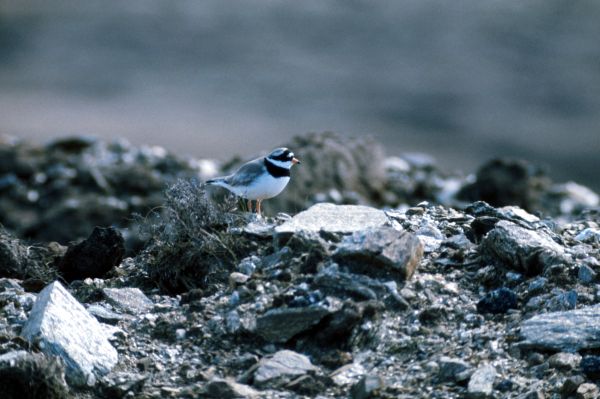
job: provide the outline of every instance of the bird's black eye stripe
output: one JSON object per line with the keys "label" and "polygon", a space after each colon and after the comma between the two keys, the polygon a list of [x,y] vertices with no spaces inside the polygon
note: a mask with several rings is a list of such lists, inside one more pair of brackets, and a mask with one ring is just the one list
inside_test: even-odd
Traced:
{"label": "bird's black eye stripe", "polygon": [[269,158],[274,160],[281,161],[288,161],[294,158],[294,154],[292,153],[288,150],[287,150],[282,153],[278,155],[274,156],[270,156]]}

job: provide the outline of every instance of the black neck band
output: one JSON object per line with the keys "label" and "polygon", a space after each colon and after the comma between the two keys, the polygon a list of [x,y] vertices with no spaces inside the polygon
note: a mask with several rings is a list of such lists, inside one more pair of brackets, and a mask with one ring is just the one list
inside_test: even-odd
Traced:
{"label": "black neck band", "polygon": [[272,176],[277,178],[282,177],[290,177],[290,169],[286,168],[280,167],[272,163],[266,158],[263,160],[267,170]]}

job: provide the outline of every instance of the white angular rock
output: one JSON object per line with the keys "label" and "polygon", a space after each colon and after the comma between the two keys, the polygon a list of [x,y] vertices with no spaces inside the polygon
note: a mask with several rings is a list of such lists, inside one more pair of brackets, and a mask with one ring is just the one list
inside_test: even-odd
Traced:
{"label": "white angular rock", "polygon": [[254,385],[260,388],[267,387],[274,387],[279,386],[288,382],[294,378],[301,376],[311,371],[319,369],[311,363],[307,356],[288,350],[282,350],[275,353],[272,357],[262,358],[254,374]]}
{"label": "white angular rock", "polygon": [[69,384],[82,386],[95,384],[97,377],[108,373],[116,364],[118,360],[118,354],[108,341],[106,335],[99,322],[87,312],[84,307],[57,281],[48,285],[39,293],[28,319],[23,328],[21,335],[31,342],[37,342],[44,353],[56,355],[62,358],[66,366],[66,375]]}
{"label": "white angular rock", "polygon": [[299,231],[303,231],[318,232],[322,230],[331,233],[342,233],[346,234],[371,228],[376,228],[391,224],[385,212],[371,207],[356,205],[337,205],[329,203],[319,203],[296,215],[290,220],[275,228],[276,234],[293,234]]}

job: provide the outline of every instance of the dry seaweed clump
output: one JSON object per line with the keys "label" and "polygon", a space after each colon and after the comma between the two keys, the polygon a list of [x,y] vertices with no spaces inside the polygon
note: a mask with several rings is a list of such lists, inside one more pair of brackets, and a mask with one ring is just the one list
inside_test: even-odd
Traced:
{"label": "dry seaweed clump", "polygon": [[14,278],[22,280],[37,280],[43,283],[47,283],[57,278],[57,272],[54,264],[57,257],[61,255],[59,247],[52,244],[44,246],[25,245],[22,241],[8,233],[1,225],[0,228],[0,277]]}
{"label": "dry seaweed clump", "polygon": [[209,291],[215,283],[225,282],[229,273],[248,250],[249,242],[238,235],[231,235],[230,228],[243,224],[243,216],[236,211],[236,202],[233,197],[228,197],[218,203],[211,201],[203,186],[195,181],[180,180],[166,191],[166,205],[154,222],[147,222],[152,237],[149,245],[141,255],[146,266],[149,278],[159,286],[166,293],[175,294],[198,288]]}

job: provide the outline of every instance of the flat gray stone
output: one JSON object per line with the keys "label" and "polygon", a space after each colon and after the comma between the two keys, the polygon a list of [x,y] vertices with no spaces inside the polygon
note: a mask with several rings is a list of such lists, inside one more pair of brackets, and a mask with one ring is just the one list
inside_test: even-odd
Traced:
{"label": "flat gray stone", "polygon": [[595,305],[574,310],[548,313],[537,315],[523,322],[521,326],[521,335],[524,341],[520,344],[527,347],[533,347],[544,350],[560,351],[565,352],[576,352],[582,349],[591,349],[600,348],[600,305]]}
{"label": "flat gray stone", "polygon": [[256,320],[256,333],[266,340],[271,342],[282,343],[286,342],[296,335],[312,327],[320,322],[326,315],[330,314],[329,310],[320,306],[313,306],[311,307],[287,308],[278,308],[270,310]]}
{"label": "flat gray stone", "polygon": [[350,268],[352,272],[364,274],[372,276],[397,280],[407,280],[412,276],[423,255],[423,245],[414,233],[400,231],[388,226],[359,231],[345,237],[334,252],[332,258],[341,265]]}
{"label": "flat gray stone", "polygon": [[319,369],[311,363],[307,356],[288,350],[282,350],[277,352],[272,356],[261,359],[254,374],[254,385],[260,388],[264,388],[269,387],[276,388],[281,386],[300,376],[304,375],[311,371],[315,371]]}
{"label": "flat gray stone", "polygon": [[384,211],[370,207],[358,205],[337,205],[329,203],[319,203],[296,215],[290,220],[275,228],[276,235],[289,235],[294,234],[300,231],[338,233],[347,234],[366,229],[381,227],[389,224],[389,220]]}
{"label": "flat gray stone", "polygon": [[541,231],[530,230],[508,221],[502,220],[486,235],[480,246],[483,260],[490,263],[500,263],[509,268],[531,275],[535,275],[541,273],[545,267],[557,263],[565,262],[564,248],[552,240],[549,235]]}
{"label": "flat gray stone", "polygon": [[374,396],[375,391],[382,389],[385,385],[385,381],[379,375],[375,374],[366,374],[361,378],[359,382],[352,386],[350,390],[350,399],[368,399]]}
{"label": "flat gray stone", "polygon": [[66,366],[66,376],[69,384],[82,386],[95,384],[97,377],[107,374],[116,364],[118,360],[117,351],[110,344],[102,327],[96,319],[88,313],[82,305],[58,282],[53,282],[47,286],[39,293],[28,319],[23,328],[21,335],[31,342],[37,342],[44,353],[58,356],[62,358]]}
{"label": "flat gray stone", "polygon": [[128,313],[135,314],[146,313],[153,307],[153,303],[139,288],[104,288],[102,291],[107,301],[117,308]]}
{"label": "flat gray stone", "polygon": [[492,396],[493,386],[497,373],[495,367],[489,364],[478,367],[477,369],[472,375],[468,384],[468,396],[475,399],[488,398]]}

